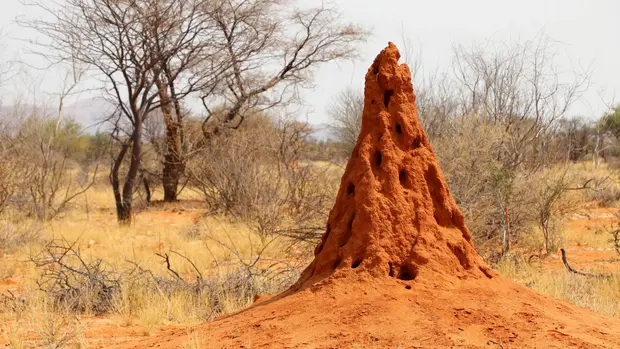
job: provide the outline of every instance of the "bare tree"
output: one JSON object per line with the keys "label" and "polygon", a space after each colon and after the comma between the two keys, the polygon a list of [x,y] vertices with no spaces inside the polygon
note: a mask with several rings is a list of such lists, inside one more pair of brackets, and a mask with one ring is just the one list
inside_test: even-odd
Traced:
{"label": "bare tree", "polygon": [[[43,47],[46,57],[53,61],[75,60],[92,68],[100,79],[106,91],[119,108],[112,119],[115,129],[113,136],[121,145],[111,168],[110,178],[116,202],[118,221],[123,224],[130,224],[132,217],[133,192],[136,185],[142,153],[142,135],[144,121],[152,111],[171,101],[161,99],[163,85],[172,81],[165,74],[180,74],[179,70],[163,72],[169,60],[181,54],[176,47],[157,47],[161,42],[153,37],[155,31],[161,28],[154,25],[159,23],[159,14],[153,10],[168,9],[162,1],[152,0],[136,1],[88,0],[69,0],[62,3],[36,0],[24,0],[24,4],[44,10],[51,19],[47,20],[21,20],[21,24],[46,36],[49,42],[32,42]],[[120,168],[126,155],[130,156],[129,168],[121,188]],[[155,38],[165,37],[170,33],[163,30]]]}
{"label": "bare tree", "polygon": [[215,128],[222,127],[237,128],[248,115],[288,103],[298,98],[298,89],[311,86],[313,74],[322,64],[334,61],[356,58],[356,45],[366,39],[367,33],[362,27],[349,23],[342,23],[337,9],[324,4],[317,8],[297,9],[295,1],[257,0],[238,0],[228,1],[221,0],[212,2],[207,13],[220,32],[215,38],[222,38],[222,42],[217,44],[223,46],[226,59],[231,62],[230,68],[217,86],[203,93],[202,100],[207,113],[203,126],[206,138],[213,130],[208,127],[217,107],[224,116]]}
{"label": "bare tree", "polygon": [[198,91],[211,90],[231,64],[222,54],[221,36],[216,25],[204,11],[210,6],[208,1],[200,0],[149,0],[144,2],[148,7],[148,25],[152,42],[153,55],[157,58],[158,64],[153,68],[162,72],[154,81],[158,91],[165,130],[165,145],[161,151],[163,155],[163,170],[162,179],[164,194],[164,201],[176,201],[180,179],[185,171],[186,161],[190,151],[185,139],[184,119],[188,112],[183,105],[185,98]]}
{"label": "bare tree", "polygon": [[[186,160],[184,153],[184,98],[199,90],[208,113],[204,124],[210,119],[215,106],[225,104],[227,127],[236,118],[234,128],[243,120],[248,109],[267,109],[296,98],[298,87],[307,86],[316,68],[327,61],[354,58],[356,43],[364,39],[366,33],[360,28],[351,24],[340,24],[337,9],[324,6],[308,10],[296,10],[292,1],[258,0],[248,1],[164,0],[119,1],[103,0],[69,0],[65,3],[36,0],[23,0],[25,4],[44,9],[52,19],[20,21],[23,25],[44,34],[51,42],[34,42],[45,48],[51,47],[58,54],[52,58],[58,60],[74,59],[92,66],[104,80],[105,88],[119,106],[116,139],[122,143],[110,176],[116,198],[119,221],[128,223],[131,218],[131,193],[139,171],[142,146],[142,126],[151,111],[161,108],[166,129],[166,145],[163,149],[164,164],[163,177],[165,199],[171,201],[177,198],[179,178],[183,173]],[[131,160],[122,191],[118,170],[127,153],[131,153]]]}
{"label": "bare tree", "polygon": [[[596,137],[598,132],[595,127],[591,127],[582,118],[575,117],[559,120],[554,128],[551,135],[549,142],[556,141],[557,154],[543,154],[547,156],[555,156],[556,160],[571,161],[575,162],[583,159],[585,155],[591,151],[595,154],[600,151],[601,144],[597,145]],[[595,143],[591,150],[591,141]],[[591,139],[593,135],[595,140]],[[547,159],[542,160],[547,161]]]}
{"label": "bare tree", "polygon": [[176,201],[179,188],[179,181],[184,172],[188,156],[197,153],[185,139],[184,117],[187,113],[182,104],[184,98],[199,90],[203,93],[202,99],[208,112],[205,125],[212,115],[213,104],[226,111],[225,123],[230,123],[236,118],[234,128],[245,119],[247,109],[263,110],[287,103],[296,96],[298,87],[311,82],[312,73],[321,63],[354,57],[354,44],[364,39],[365,33],[361,28],[348,24],[339,24],[339,14],[335,8],[321,7],[303,11],[294,9],[295,1],[254,0],[244,1],[165,0],[153,2],[149,8],[150,13],[149,22],[154,51],[159,63],[156,68],[162,72],[155,81],[159,95],[165,128],[165,147],[161,148],[163,155],[163,177],[164,201]]}

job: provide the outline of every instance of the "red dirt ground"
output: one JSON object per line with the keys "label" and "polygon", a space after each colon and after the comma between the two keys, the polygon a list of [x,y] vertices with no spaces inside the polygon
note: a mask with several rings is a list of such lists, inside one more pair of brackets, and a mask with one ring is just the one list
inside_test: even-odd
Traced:
{"label": "red dirt ground", "polygon": [[[570,246],[566,248],[567,254],[567,258],[571,266],[579,270],[594,273],[616,273],[620,264],[620,257],[616,251],[610,245],[606,247],[588,246],[587,242],[576,246]],[[576,213],[570,216],[568,220],[568,226],[575,231],[579,231],[582,234],[604,234],[604,237],[611,237],[608,232],[616,228],[619,222],[618,209],[613,207],[600,207],[597,203],[592,202],[588,203]],[[561,257],[561,253],[558,251],[542,261],[542,265],[545,270],[565,270]]]}

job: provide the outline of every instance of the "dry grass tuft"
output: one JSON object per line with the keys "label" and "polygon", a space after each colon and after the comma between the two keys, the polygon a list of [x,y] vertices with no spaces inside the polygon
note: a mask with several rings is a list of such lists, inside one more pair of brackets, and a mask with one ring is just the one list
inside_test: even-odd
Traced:
{"label": "dry grass tuft", "polygon": [[563,269],[550,270],[539,264],[530,265],[523,259],[505,259],[497,265],[497,270],[504,276],[533,289],[543,294],[575,304],[605,315],[620,317],[620,280],[620,267],[616,267],[615,273],[616,277],[608,279],[587,277],[570,273]]}

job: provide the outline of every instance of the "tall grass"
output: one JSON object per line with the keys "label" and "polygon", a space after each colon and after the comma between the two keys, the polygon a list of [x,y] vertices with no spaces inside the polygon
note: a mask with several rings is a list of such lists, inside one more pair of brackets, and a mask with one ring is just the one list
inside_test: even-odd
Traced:
{"label": "tall grass", "polygon": [[[58,321],[51,323],[41,318],[35,322],[46,326],[37,330],[24,324],[34,322],[17,315],[17,310],[2,306],[0,314],[12,327],[6,328],[4,341],[19,348],[20,340],[34,336],[40,344],[43,340],[66,342],[69,335],[73,344],[78,327],[73,324],[71,316],[90,316],[89,312],[71,315],[39,290],[37,282],[42,272],[27,261],[43,247],[43,242],[53,239],[76,243],[74,247],[85,261],[103,260],[109,269],[129,277],[121,277],[120,286],[111,299],[109,317],[120,326],[139,326],[143,335],[149,335],[160,326],[174,323],[192,325],[242,309],[252,304],[255,293],[278,293],[297,278],[300,269],[307,261],[305,251],[310,250],[310,246],[301,246],[291,239],[277,236],[267,237],[257,234],[248,224],[220,216],[203,217],[181,207],[151,209],[137,214],[134,225],[130,228],[120,227],[109,205],[109,188],[97,187],[90,190],[77,206],[61,218],[44,223],[35,239],[29,239],[14,247],[9,254],[5,253],[0,264],[0,275],[3,279],[11,278],[17,281],[17,293],[25,297],[24,306],[27,312]],[[168,255],[173,270],[178,274],[178,278],[170,271],[161,255]],[[198,291],[193,287],[198,277],[202,278],[202,285]],[[85,297],[98,297],[85,291]],[[143,272],[134,272],[137,265]],[[54,317],[53,313],[66,314]]]}
{"label": "tall grass", "polygon": [[505,259],[497,265],[497,270],[504,276],[544,294],[554,298],[564,300],[579,306],[584,307],[605,315],[620,317],[620,267],[616,268],[614,272],[616,276],[611,278],[601,278],[589,277],[573,274],[563,269],[557,270],[551,270],[543,265],[530,265],[522,259]]}

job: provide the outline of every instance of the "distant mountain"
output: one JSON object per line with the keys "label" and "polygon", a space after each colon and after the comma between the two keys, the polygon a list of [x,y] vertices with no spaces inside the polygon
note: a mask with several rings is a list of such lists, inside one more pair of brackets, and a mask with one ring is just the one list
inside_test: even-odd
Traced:
{"label": "distant mountain", "polygon": [[[100,125],[100,122],[110,115],[115,110],[115,105],[106,99],[100,98],[93,98],[80,101],[66,108],[66,115],[71,116],[78,122],[87,128],[87,132],[92,133],[106,125]],[[315,131],[310,137],[320,141],[332,141],[336,140],[336,136],[334,135],[330,125],[326,123],[319,123],[315,124],[310,124]]]}
{"label": "distant mountain", "polygon": [[33,105],[23,104],[19,105],[0,105],[0,121],[2,122],[2,126],[8,130],[17,130],[24,119],[31,115],[39,115],[45,117],[50,117],[58,112],[52,108],[42,107],[38,107]]}
{"label": "distant mountain", "polygon": [[81,100],[75,103],[65,107],[65,115],[73,119],[80,124],[84,126],[86,133],[94,133],[98,130],[104,131],[109,126],[101,123],[104,120],[112,114],[116,108],[114,104],[104,98],[98,97],[96,98],[92,98]]}
{"label": "distant mountain", "polygon": [[[106,131],[111,125],[102,122],[112,114],[116,108],[114,104],[108,100],[99,97],[80,100],[64,107],[64,117],[73,119],[84,127],[84,132],[92,134],[98,131]],[[309,137],[321,141],[333,141],[337,140],[329,124],[325,123],[320,123],[314,124],[310,124],[314,131]],[[7,118],[14,114],[14,106],[0,106],[0,116]],[[45,108],[36,112],[45,115],[54,116],[58,111],[53,108]]]}
{"label": "distant mountain", "polygon": [[[113,104],[102,98],[90,98],[65,106],[63,110],[63,119],[72,119],[84,127],[84,132],[93,134],[100,130],[104,130],[109,125],[102,125],[102,121],[112,113],[115,108]],[[0,105],[0,118],[7,122],[15,125],[22,119],[34,114],[44,117],[56,118],[58,114],[57,107],[38,107],[35,105],[21,104],[19,105]]]}

